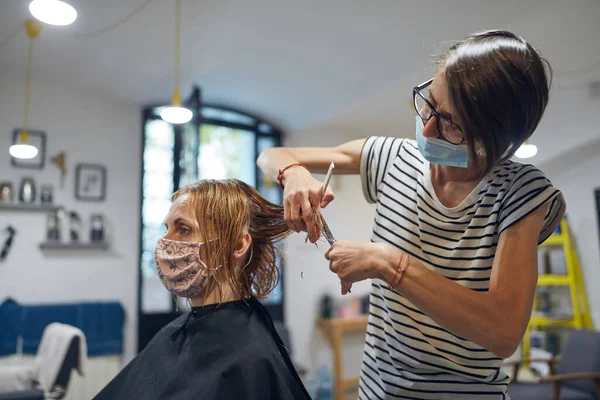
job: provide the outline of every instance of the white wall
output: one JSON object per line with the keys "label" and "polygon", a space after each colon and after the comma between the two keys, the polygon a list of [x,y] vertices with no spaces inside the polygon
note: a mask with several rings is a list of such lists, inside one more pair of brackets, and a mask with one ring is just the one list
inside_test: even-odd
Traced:
{"label": "white wall", "polygon": [[[33,177],[39,192],[39,184],[51,184],[55,186],[54,202],[80,214],[83,219],[83,240],[89,237],[89,216],[93,213],[103,213],[110,227],[112,244],[109,252],[69,251],[41,251],[38,246],[45,239],[46,215],[42,213],[0,211],[0,230],[10,223],[18,231],[7,259],[0,266],[0,301],[9,296],[22,303],[52,303],[103,300],[120,301],[126,312],[125,335],[125,360],[131,358],[136,350],[138,257],[139,249],[139,204],[141,149],[141,111],[138,106],[101,98],[93,94],[33,81],[31,87],[31,104],[30,129],[44,130],[47,134],[46,163],[43,170],[21,169],[12,167],[8,150],[12,140],[12,131],[22,125],[25,84],[23,80],[0,77],[0,181],[11,181],[17,190],[22,177]],[[100,203],[77,201],[74,196],[74,168],[77,163],[99,163],[107,167],[107,196],[105,201]],[[67,153],[67,173],[63,190],[59,186],[59,171],[48,159],[62,150]],[[68,231],[63,231],[63,238],[68,237]]]}
{"label": "white wall", "polygon": [[576,244],[586,286],[587,295],[596,328],[600,328],[600,293],[597,289],[597,284],[600,280],[600,246],[598,213],[595,202],[595,190],[600,188],[600,133],[598,133],[598,139],[588,143],[542,166],[553,184],[563,192],[567,203],[567,216]]}
{"label": "white wall", "polygon": [[[294,361],[301,365],[310,369],[312,374],[322,365],[332,366],[332,358],[331,348],[325,338],[316,328],[315,321],[319,315],[319,303],[322,296],[327,293],[337,300],[341,299],[339,279],[330,271],[328,262],[323,255],[329,247],[328,243],[322,239],[317,249],[312,243],[304,243],[305,233],[291,235],[285,250],[286,264],[285,299],[286,324],[290,330]],[[336,199],[322,211],[334,236],[339,240],[349,240],[366,242],[370,240],[375,207],[367,203],[363,195],[359,176],[333,176],[330,184]],[[293,147],[306,146],[332,146],[363,136],[362,132],[354,132],[337,127],[315,127],[295,134],[286,139],[284,145]],[[364,333],[354,333],[346,338],[344,352],[344,372],[346,376],[359,376],[364,340]],[[352,293],[347,297],[357,297],[370,293],[370,281],[364,281],[353,285]],[[314,176],[322,181],[323,176]]]}

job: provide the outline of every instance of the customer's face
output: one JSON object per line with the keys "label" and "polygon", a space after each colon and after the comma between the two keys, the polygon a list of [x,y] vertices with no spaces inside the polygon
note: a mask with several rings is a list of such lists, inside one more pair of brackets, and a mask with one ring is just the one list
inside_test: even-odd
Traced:
{"label": "customer's face", "polygon": [[195,220],[194,214],[190,205],[189,195],[184,195],[179,197],[173,202],[165,221],[165,226],[167,231],[163,237],[164,239],[188,242],[203,242],[204,238],[197,228],[198,224]]}

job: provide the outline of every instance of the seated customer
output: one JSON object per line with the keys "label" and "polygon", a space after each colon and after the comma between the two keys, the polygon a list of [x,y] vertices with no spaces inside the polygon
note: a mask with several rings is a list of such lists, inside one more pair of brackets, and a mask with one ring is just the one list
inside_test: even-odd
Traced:
{"label": "seated customer", "polygon": [[159,277],[169,292],[190,300],[193,309],[161,329],[150,342],[95,398],[99,400],[166,399],[310,399],[265,308],[256,300],[266,297],[279,282],[276,242],[291,233],[283,219],[283,207],[271,203],[262,198],[255,189],[238,180],[204,180],[182,188],[173,195],[173,202],[166,220],[166,233],[156,244],[155,257]]}

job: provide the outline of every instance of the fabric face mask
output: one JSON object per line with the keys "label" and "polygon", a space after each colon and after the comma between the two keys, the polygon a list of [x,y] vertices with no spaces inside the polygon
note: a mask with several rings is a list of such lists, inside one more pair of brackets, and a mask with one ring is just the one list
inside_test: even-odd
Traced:
{"label": "fabric face mask", "polygon": [[423,122],[419,116],[416,116],[416,137],[418,145],[418,149],[425,159],[432,163],[441,165],[465,168],[467,168],[469,164],[469,152],[468,147],[464,144],[456,145],[439,138],[428,138],[423,136]]}
{"label": "fabric face mask", "polygon": [[161,281],[168,291],[180,297],[191,298],[197,297],[203,294],[206,287],[209,269],[201,259],[201,249],[205,242],[186,242],[170,240],[162,238],[157,241],[155,252],[155,259],[158,275]]}

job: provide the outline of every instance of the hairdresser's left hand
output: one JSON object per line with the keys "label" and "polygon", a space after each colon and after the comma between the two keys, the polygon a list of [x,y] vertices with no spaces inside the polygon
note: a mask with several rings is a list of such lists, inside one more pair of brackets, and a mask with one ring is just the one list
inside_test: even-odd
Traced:
{"label": "hairdresser's left hand", "polygon": [[346,241],[335,241],[325,254],[325,258],[329,261],[331,271],[337,274],[341,281],[342,285],[342,295],[348,294],[353,283],[377,277],[377,262],[381,257],[379,256],[384,249],[382,243],[365,243]]}

